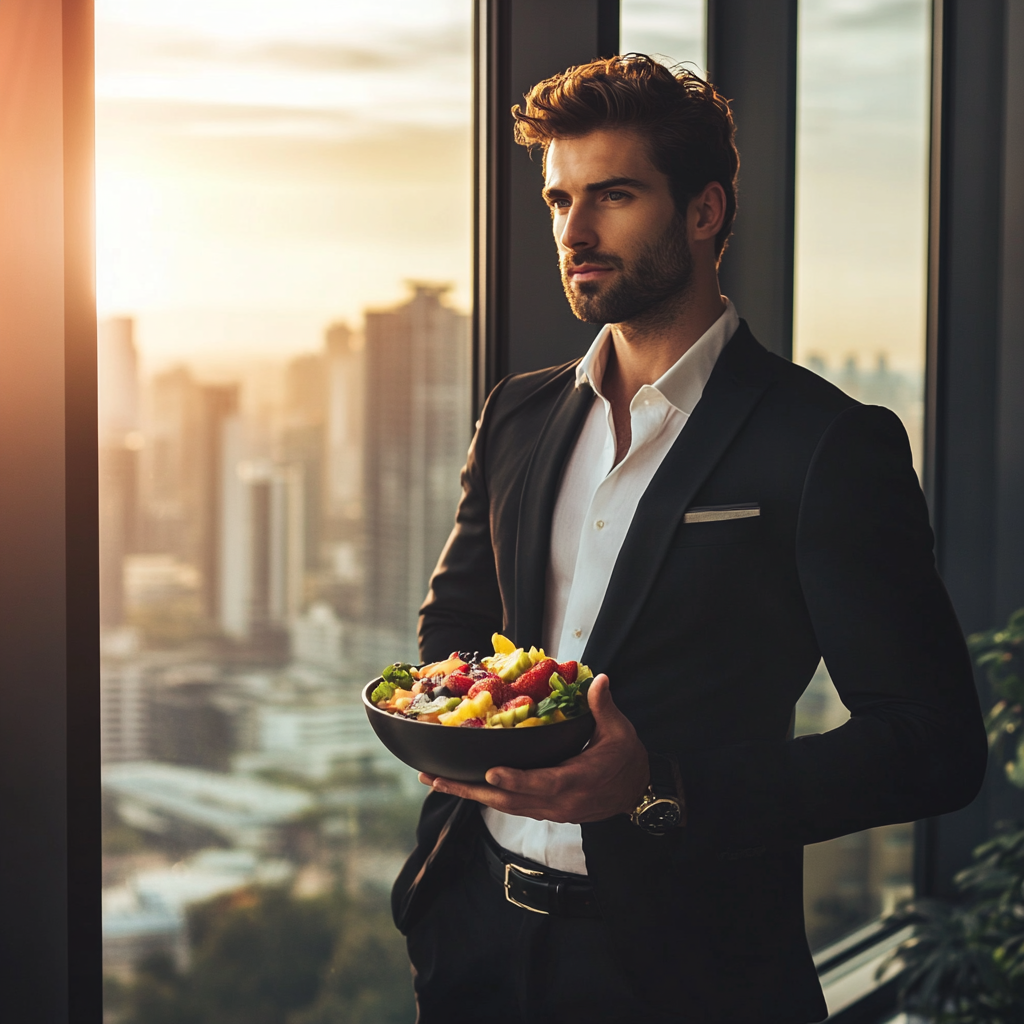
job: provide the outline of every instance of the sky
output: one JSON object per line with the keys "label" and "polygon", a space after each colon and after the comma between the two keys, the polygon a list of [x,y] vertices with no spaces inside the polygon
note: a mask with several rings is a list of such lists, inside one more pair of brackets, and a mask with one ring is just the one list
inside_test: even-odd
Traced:
{"label": "sky", "polygon": [[[471,242],[471,0],[390,0],[386,6],[358,0],[97,0],[97,139],[98,303],[101,315],[133,315],[144,364],[152,368],[182,359],[211,365],[243,358],[278,358],[319,347],[325,325],[341,317],[357,325],[363,310],[401,300],[407,278],[452,282],[452,303],[468,310]],[[918,370],[923,359],[928,0],[801,0],[799,29],[796,356],[822,355],[831,366],[854,354],[867,366],[883,351],[896,368]],[[622,0],[622,47],[704,67],[703,0]]]}
{"label": "sky", "polygon": [[467,308],[469,292],[471,192],[471,115],[470,0],[389,0],[387,7],[348,0],[174,0],[97,0],[97,185],[98,305],[101,316],[134,315],[143,359],[150,368],[183,359],[195,362],[281,356],[320,347],[324,326],[340,317],[357,324],[363,309],[389,305],[405,296],[407,278],[452,282],[454,305]]}
{"label": "sky", "polygon": [[799,21],[796,276],[794,354],[799,361],[818,353],[834,366],[853,354],[866,369],[884,352],[894,368],[921,374],[924,362],[930,5],[927,0],[801,0]]}

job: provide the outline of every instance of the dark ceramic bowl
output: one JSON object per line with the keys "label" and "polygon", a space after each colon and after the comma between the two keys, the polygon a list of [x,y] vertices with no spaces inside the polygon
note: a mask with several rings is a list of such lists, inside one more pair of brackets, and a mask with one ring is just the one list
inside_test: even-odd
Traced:
{"label": "dark ceramic bowl", "polygon": [[589,712],[561,723],[525,729],[480,729],[447,727],[437,724],[420,722],[381,710],[370,701],[370,695],[382,679],[378,678],[367,684],[362,693],[362,698],[370,724],[381,741],[396,757],[417,770],[433,775],[466,782],[485,782],[485,772],[493,767],[502,766],[524,769],[554,766],[579,753],[590,739],[594,729],[594,718]]}

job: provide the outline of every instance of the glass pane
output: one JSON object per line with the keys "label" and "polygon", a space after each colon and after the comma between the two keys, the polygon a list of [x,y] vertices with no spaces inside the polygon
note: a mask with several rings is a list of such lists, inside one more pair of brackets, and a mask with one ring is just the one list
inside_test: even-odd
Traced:
{"label": "glass pane", "polygon": [[277,5],[244,0],[97,0],[98,279],[100,383],[104,961],[107,1020],[113,1022],[407,1022],[414,1014],[405,944],[391,923],[386,894],[411,844],[423,787],[374,739],[358,691],[386,663],[415,654],[415,611],[453,518],[470,427],[471,5],[468,0],[394,0],[384,8],[348,0],[299,0]]}
{"label": "glass pane", "polygon": [[[907,429],[919,473],[922,455],[930,27],[931,9],[927,0],[802,0],[799,14],[796,275],[794,357],[863,402],[887,406],[899,415]],[[888,826],[809,847],[805,850],[805,913],[811,946],[817,949],[892,907],[912,891],[912,824]],[[797,707],[797,733],[821,732],[839,725],[848,717],[823,664]]]}
{"label": "glass pane", "polygon": [[926,234],[931,6],[928,0],[801,0],[799,18],[796,267],[794,357],[863,402],[888,406],[902,418],[910,437],[917,467],[921,467],[925,341]]}
{"label": "glass pane", "polygon": [[706,66],[706,0],[620,0],[620,53],[637,52],[655,56],[668,65],[685,62],[703,76]]}
{"label": "glass pane", "polygon": [[[905,823],[877,828],[806,847],[804,859],[804,904],[807,933],[812,949],[819,949],[880,915],[892,912],[900,901],[913,896],[913,823]],[[796,708],[796,735],[822,733],[840,726],[850,718],[822,662]]]}

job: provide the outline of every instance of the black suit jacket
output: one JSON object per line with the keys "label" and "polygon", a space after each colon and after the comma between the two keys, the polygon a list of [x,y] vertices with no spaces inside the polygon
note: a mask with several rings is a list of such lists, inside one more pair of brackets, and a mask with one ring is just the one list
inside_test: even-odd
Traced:
{"label": "black suit jacket", "polygon": [[[644,494],[622,548],[583,661],[611,678],[613,696],[649,750],[677,757],[688,805],[688,825],[665,837],[648,837],[622,816],[581,827],[588,869],[623,965],[645,997],[675,1010],[688,1022],[820,1021],[826,1009],[805,939],[802,905],[802,846],[864,829],[949,812],[972,800],[985,774],[986,744],[968,653],[934,561],[928,515],[902,425],[891,411],[861,405],[812,373],[764,351],[743,322],[719,359],[697,407]],[[439,660],[454,650],[488,649],[492,632],[500,629],[521,645],[540,644],[552,515],[561,475],[594,395],[576,387],[572,364],[503,380],[488,399],[463,475],[463,499],[421,612],[422,657]],[[463,837],[477,806],[434,794],[427,798],[415,851],[395,886],[394,905],[399,926],[407,929],[467,854]],[[852,718],[828,734],[787,738],[791,714],[822,656]],[[758,502],[758,517],[684,523],[687,508]]]}

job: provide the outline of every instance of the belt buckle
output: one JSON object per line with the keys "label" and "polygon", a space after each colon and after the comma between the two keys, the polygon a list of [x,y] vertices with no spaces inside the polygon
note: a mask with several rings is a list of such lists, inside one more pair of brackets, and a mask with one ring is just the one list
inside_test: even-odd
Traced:
{"label": "belt buckle", "polygon": [[[520,902],[511,895],[509,885],[510,873],[513,868],[512,864],[505,862],[504,887],[505,897],[507,901],[516,906],[529,911],[545,915],[550,915],[549,911],[537,909]],[[545,872],[527,869],[516,866],[515,870],[523,874],[536,877],[543,877]]]}

